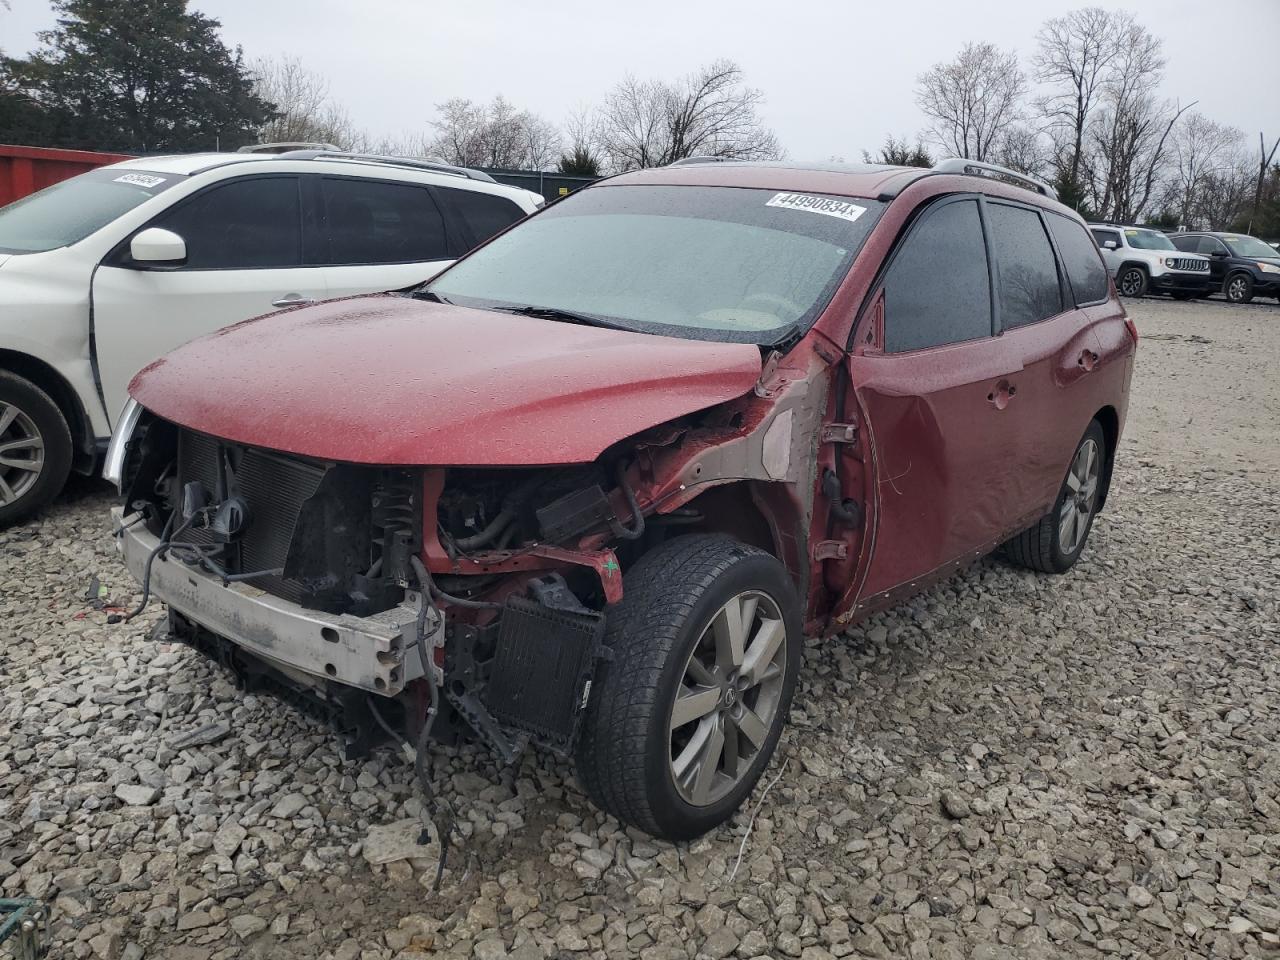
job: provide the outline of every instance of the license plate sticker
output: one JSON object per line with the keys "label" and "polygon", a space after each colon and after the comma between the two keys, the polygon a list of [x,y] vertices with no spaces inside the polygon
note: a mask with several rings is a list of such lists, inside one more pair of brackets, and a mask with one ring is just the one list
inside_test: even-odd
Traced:
{"label": "license plate sticker", "polygon": [[835,217],[851,222],[855,221],[866,212],[866,208],[848,201],[828,197],[791,193],[778,193],[766,202],[766,206],[782,208]]}
{"label": "license plate sticker", "polygon": [[115,182],[120,182],[147,188],[151,188],[159,185],[165,182],[167,178],[152,175],[133,173],[128,173],[115,178]]}

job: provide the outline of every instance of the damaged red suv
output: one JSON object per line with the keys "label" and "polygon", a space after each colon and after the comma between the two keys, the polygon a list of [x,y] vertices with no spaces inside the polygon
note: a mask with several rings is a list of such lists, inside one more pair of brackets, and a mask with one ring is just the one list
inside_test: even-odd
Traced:
{"label": "damaged red suv", "polygon": [[1079,559],[1106,494],[1125,414],[1136,339],[1085,224],[1038,182],[1013,183],[997,168],[953,160],[934,170],[694,162],[614,177],[548,206],[415,290],[295,307],[189,343],[138,374],[107,462],[125,497],[114,515],[128,569],[168,608],[168,633],[216,657],[249,684],[279,685],[322,705],[357,754],[393,734],[413,741],[475,739],[506,763],[530,746],[573,756],[586,794],[617,818],[663,838],[691,838],[723,822],[744,800],[769,760],[790,707],[806,635],[830,635],[1003,545],[1009,560],[1046,573],[1063,573]]}

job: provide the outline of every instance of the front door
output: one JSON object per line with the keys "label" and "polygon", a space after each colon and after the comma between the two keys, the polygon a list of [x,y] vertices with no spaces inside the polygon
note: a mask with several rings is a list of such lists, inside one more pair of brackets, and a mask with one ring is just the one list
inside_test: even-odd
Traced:
{"label": "front door", "polygon": [[913,588],[920,580],[993,545],[1008,529],[1012,503],[1021,497],[1022,428],[1017,397],[1023,374],[1020,349],[1006,338],[993,337],[992,280],[977,199],[962,196],[937,202],[922,214],[895,253],[873,304],[880,330],[869,345],[864,336],[847,362],[857,405],[868,424],[875,477],[873,543],[869,569],[848,591],[839,606],[846,609],[856,601],[873,603],[898,587]]}
{"label": "front door", "polygon": [[149,266],[131,261],[127,242],[96,269],[92,286],[92,318],[98,370],[108,417],[113,423],[125,402],[129,380],[144,366],[183,343],[220,328],[288,305],[322,299],[327,295],[322,268],[303,266],[299,178],[285,174],[226,180],[180,202],[145,225],[169,229],[183,238],[187,248],[186,262],[172,266]]}

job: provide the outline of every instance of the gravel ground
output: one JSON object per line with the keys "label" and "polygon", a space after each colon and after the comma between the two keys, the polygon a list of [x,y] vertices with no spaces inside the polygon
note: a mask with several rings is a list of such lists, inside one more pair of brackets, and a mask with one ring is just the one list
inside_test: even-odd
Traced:
{"label": "gravel ground", "polygon": [[[147,640],[158,609],[133,626],[111,626],[83,598],[93,575],[122,603],[135,594],[109,543],[102,486],[83,483],[41,521],[0,534],[0,890],[52,903],[55,956],[195,959],[238,957],[419,958],[427,955],[525,958],[582,956],[871,958],[1238,957],[1280,953],[1280,613],[1275,590],[1280,578],[1280,307],[1146,301],[1132,308],[1143,334],[1130,421],[1110,502],[1081,565],[1066,577],[1043,578],[988,560],[904,606],[826,643],[810,642],[789,729],[750,809],[702,841],[676,848],[623,829],[585,803],[565,765],[532,756],[504,777],[476,750],[439,754],[438,786],[457,796],[468,838],[433,894],[434,847],[420,859],[397,859],[416,832],[417,804],[403,757],[388,749],[367,763],[343,762],[326,730],[267,699],[243,694],[193,653]],[[185,746],[177,739],[196,731],[212,742]]]}

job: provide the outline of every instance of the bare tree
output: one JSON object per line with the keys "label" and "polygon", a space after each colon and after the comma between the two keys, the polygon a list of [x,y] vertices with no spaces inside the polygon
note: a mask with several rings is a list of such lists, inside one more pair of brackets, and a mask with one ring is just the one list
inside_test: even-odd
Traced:
{"label": "bare tree", "polygon": [[561,138],[555,126],[537,115],[518,109],[501,95],[486,105],[462,98],[455,98],[438,105],[439,117],[432,125],[437,133],[428,145],[428,152],[452,163],[472,167],[545,170],[552,168],[559,154]]}
{"label": "bare tree", "polygon": [[775,134],[764,126],[757,112],[764,100],[762,91],[745,86],[742,70],[732,61],[719,60],[677,81],[641,80],[629,75],[610,91],[596,113],[592,128],[607,165],[617,171],[664,165],[695,155],[709,155],[733,159],[777,159],[783,154]]}
{"label": "bare tree", "polygon": [[1254,222],[1258,217],[1261,208],[1263,187],[1267,171],[1280,145],[1279,137],[1268,152],[1266,147],[1264,134],[1260,132],[1259,137],[1260,160],[1252,208],[1247,228],[1247,232],[1252,232]]}
{"label": "bare tree", "polygon": [[1242,146],[1232,152],[1231,157],[1215,172],[1207,173],[1198,184],[1193,205],[1200,225],[1211,230],[1229,230],[1244,217],[1254,191],[1255,175],[1252,158]]}
{"label": "bare tree", "polygon": [[1089,6],[1046,21],[1038,34],[1038,48],[1033,60],[1037,80],[1049,86],[1050,92],[1037,100],[1038,110],[1044,115],[1057,148],[1053,153],[1058,181],[1078,185],[1087,125],[1098,103],[1115,61],[1122,52],[1122,44],[1134,25],[1133,17],[1124,11],[1110,11]]}
{"label": "bare tree", "polygon": [[998,144],[995,153],[996,161],[1004,166],[1029,175],[1038,176],[1043,174],[1048,163],[1045,140],[1040,131],[1030,126],[1020,123],[1011,126],[1005,131]]}
{"label": "bare tree", "polygon": [[1005,134],[1021,117],[1021,100],[1027,83],[1014,52],[1002,52],[992,43],[966,43],[954,61],[935,65],[919,77],[916,102],[931,121],[928,131],[934,141],[951,155],[981,161],[992,160]]}
{"label": "bare tree", "polygon": [[278,59],[262,58],[251,65],[255,76],[254,93],[276,106],[276,114],[259,131],[259,142],[314,142],[329,143],[344,149],[359,149],[365,136],[355,128],[345,109],[333,101],[325,78],[303,66],[299,59],[286,57]]}
{"label": "bare tree", "polygon": [[1244,134],[1238,129],[1218,124],[1199,113],[1194,112],[1187,115],[1186,119],[1174,132],[1172,139],[1171,207],[1178,211],[1180,225],[1188,227],[1200,226],[1206,218],[1200,207],[1201,196],[1210,177],[1220,176],[1235,165]]}

